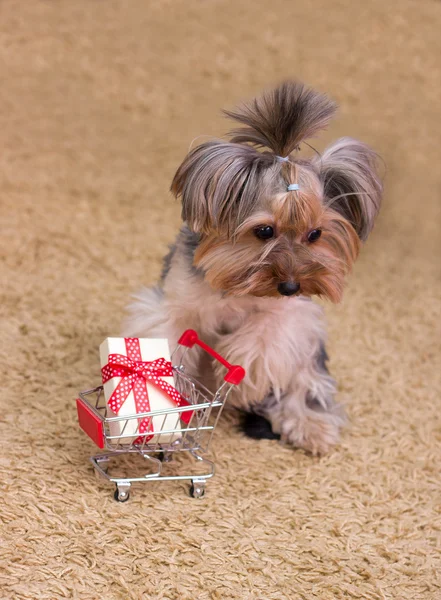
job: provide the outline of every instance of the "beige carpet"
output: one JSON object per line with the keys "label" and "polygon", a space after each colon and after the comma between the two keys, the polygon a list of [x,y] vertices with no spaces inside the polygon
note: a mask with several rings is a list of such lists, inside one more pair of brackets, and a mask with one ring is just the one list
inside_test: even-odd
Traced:
{"label": "beige carpet", "polygon": [[[440,111],[441,4],[435,1],[271,0],[227,1],[3,0],[0,5],[0,174],[2,286],[1,376],[1,598],[137,600],[311,599],[434,600],[441,598],[440,237]],[[115,503],[110,486],[96,480],[87,460],[95,447],[76,426],[75,392],[99,383],[98,345],[108,334],[117,334],[131,292],[158,279],[162,257],[179,224],[179,209],[167,191],[174,171],[195,136],[221,134],[225,129],[218,112],[272,83],[294,75],[331,94],[341,105],[339,117],[319,144],[346,133],[373,144],[387,163],[385,206],[376,229],[360,259],[342,305],[328,306],[331,364],[352,421],[339,448],[320,460],[271,442],[246,440],[236,429],[237,416],[225,415],[212,445],[218,470],[201,502],[188,497],[186,484],[137,485],[128,504]]]}

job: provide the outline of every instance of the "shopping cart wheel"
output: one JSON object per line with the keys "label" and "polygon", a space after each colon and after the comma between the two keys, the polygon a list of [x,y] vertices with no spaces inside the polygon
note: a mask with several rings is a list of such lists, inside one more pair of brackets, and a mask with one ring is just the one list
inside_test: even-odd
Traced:
{"label": "shopping cart wheel", "polygon": [[204,496],[205,492],[205,481],[192,480],[192,483],[190,487],[190,495],[194,498],[200,498]]}
{"label": "shopping cart wheel", "polygon": [[130,490],[125,485],[124,487],[116,485],[116,488],[114,494],[114,499],[119,502],[125,502],[129,500],[130,494]]}

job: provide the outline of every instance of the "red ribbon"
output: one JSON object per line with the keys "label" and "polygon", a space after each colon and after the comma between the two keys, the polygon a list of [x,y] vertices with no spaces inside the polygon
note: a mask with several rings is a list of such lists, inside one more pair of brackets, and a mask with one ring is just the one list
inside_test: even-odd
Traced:
{"label": "red ribbon", "polygon": [[[114,377],[121,377],[121,381],[113,392],[107,403],[113,412],[118,415],[119,411],[133,389],[136,411],[140,413],[151,411],[147,387],[147,382],[161,389],[178,407],[190,405],[175,388],[161,378],[174,375],[171,362],[161,358],[148,362],[142,360],[139,338],[125,338],[127,356],[119,354],[110,354],[108,358],[108,364],[101,369],[103,384]],[[151,417],[140,420],[138,431],[143,434],[154,431]],[[192,415],[192,411],[183,411],[180,415],[181,419],[188,424]],[[139,437],[134,443],[142,443],[144,439],[148,441],[155,436],[153,435]]]}

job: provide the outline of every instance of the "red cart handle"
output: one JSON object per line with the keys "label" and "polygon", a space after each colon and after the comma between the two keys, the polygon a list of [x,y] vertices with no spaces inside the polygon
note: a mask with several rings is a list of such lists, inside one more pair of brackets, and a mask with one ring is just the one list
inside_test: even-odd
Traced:
{"label": "red cart handle", "polygon": [[242,367],[238,365],[232,365],[227,361],[213,349],[202,341],[200,340],[196,331],[189,329],[183,333],[178,342],[178,344],[191,348],[195,345],[199,346],[214,358],[219,361],[222,365],[226,367],[228,371],[224,378],[225,381],[234,385],[240,384],[246,373]]}

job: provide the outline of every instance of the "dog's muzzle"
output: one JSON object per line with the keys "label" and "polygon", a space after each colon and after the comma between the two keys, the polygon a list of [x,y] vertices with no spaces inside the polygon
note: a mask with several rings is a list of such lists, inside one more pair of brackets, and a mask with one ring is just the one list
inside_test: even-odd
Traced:
{"label": "dog's muzzle", "polygon": [[296,294],[300,289],[300,284],[296,282],[283,282],[278,285],[278,292],[282,295],[286,296],[290,296]]}

